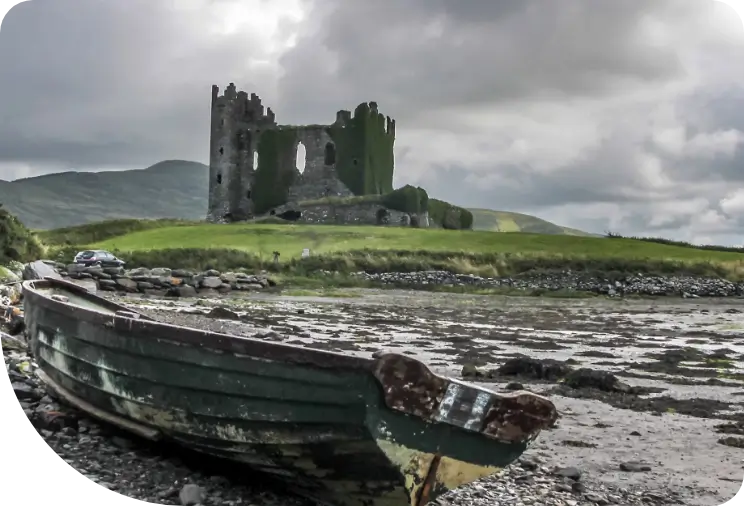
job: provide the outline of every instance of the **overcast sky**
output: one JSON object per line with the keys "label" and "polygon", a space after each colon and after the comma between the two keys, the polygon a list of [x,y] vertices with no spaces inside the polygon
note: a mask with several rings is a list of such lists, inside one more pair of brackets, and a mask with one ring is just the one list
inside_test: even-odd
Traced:
{"label": "overcast sky", "polygon": [[282,123],[331,123],[337,110],[372,100],[397,120],[396,185],[411,183],[425,187],[431,195],[463,205],[531,213],[561,224],[601,233],[608,230],[629,234],[661,235],[700,242],[744,244],[744,28],[733,8],[713,0],[98,0],[32,0],[11,8],[0,28],[0,179],[8,180],[55,171],[142,168],[164,159],[176,158],[208,162],[210,87],[235,82],[239,88],[259,94]]}

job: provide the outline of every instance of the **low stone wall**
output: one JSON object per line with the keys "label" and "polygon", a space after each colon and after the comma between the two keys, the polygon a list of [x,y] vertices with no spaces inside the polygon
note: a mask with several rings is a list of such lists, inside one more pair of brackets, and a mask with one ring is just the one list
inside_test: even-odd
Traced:
{"label": "low stone wall", "polygon": [[156,268],[152,269],[140,268],[129,270],[118,268],[86,267],[76,264],[56,264],[57,271],[63,278],[95,280],[98,290],[104,291],[147,294],[155,296],[173,296],[178,297],[209,296],[237,291],[258,291],[276,284],[266,276],[227,272],[223,273],[213,270],[202,272],[164,268]]}
{"label": "low stone wall", "polygon": [[351,205],[339,204],[321,204],[304,206],[290,205],[281,206],[274,211],[277,216],[287,211],[301,211],[301,217],[295,222],[306,224],[334,224],[357,225],[378,225],[378,213],[384,210],[386,223],[381,224],[392,226],[410,226],[410,218],[406,213],[388,209],[376,203],[360,203]]}
{"label": "low stone wall", "polygon": [[721,279],[684,276],[674,276],[666,277],[635,275],[611,282],[606,279],[567,271],[562,273],[513,277],[493,278],[456,274],[444,271],[421,271],[408,273],[369,273],[361,272],[354,274],[367,281],[404,287],[449,286],[476,286],[486,288],[507,288],[521,290],[528,292],[540,290],[549,291],[567,291],[586,292],[612,296],[634,295],[653,296],[679,296],[687,298],[704,297],[735,297],[744,295],[744,283],[736,283]]}

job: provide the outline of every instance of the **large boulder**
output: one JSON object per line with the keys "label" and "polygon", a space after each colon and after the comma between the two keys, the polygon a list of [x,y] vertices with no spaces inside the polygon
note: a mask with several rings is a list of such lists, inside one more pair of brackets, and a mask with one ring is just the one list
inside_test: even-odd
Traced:
{"label": "large boulder", "polygon": [[114,281],[118,286],[128,292],[137,292],[138,288],[137,286],[137,282],[132,279],[128,278],[118,278]]}
{"label": "large boulder", "polygon": [[47,277],[58,279],[62,278],[53,266],[41,260],[38,260],[25,265],[22,276],[24,280],[36,280],[43,279]]}

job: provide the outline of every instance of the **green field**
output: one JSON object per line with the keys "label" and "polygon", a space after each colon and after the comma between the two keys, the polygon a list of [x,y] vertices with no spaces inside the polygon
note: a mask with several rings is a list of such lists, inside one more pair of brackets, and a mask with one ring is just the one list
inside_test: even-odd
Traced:
{"label": "green field", "polygon": [[[358,270],[397,270],[448,269],[456,272],[486,275],[508,275],[540,270],[570,269],[611,275],[624,274],[693,274],[722,276],[731,279],[740,279],[744,273],[744,253],[709,250],[630,239],[474,231],[456,231],[436,229],[416,229],[392,227],[270,224],[240,224],[220,225],[188,222],[123,220],[41,233],[40,238],[65,258],[84,247],[114,250],[132,266],[168,266],[188,268],[266,268],[272,266],[273,251],[279,251],[282,269],[321,269],[351,272]],[[304,247],[310,249],[313,257],[302,261],[298,260]]]}
{"label": "green field", "polygon": [[433,229],[416,229],[392,227],[311,225],[290,225],[201,224],[195,225],[168,226],[139,231],[97,242],[91,245],[100,248],[127,251],[169,249],[174,247],[189,248],[217,248],[236,249],[258,254],[269,254],[278,250],[283,258],[299,257],[304,247],[318,254],[359,250],[391,250],[417,252],[488,253],[517,254],[525,256],[560,256],[596,258],[647,258],[701,261],[744,261],[744,255],[739,253],[704,251],[682,247],[640,242],[635,240],[609,240],[602,238],[514,233],[497,234],[478,231],[456,231]]}

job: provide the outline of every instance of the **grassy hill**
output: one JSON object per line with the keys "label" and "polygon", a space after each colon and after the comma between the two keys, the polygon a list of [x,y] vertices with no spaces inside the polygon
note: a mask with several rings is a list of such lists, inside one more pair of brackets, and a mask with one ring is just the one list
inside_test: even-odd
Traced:
{"label": "grassy hill", "polygon": [[578,230],[560,226],[534,216],[514,212],[498,211],[486,209],[478,209],[473,208],[469,209],[473,214],[474,220],[474,229],[478,230],[498,232],[519,232],[539,234],[548,234],[578,236],[591,236],[595,235]]}
{"label": "grassy hill", "polygon": [[[18,180],[10,182],[0,180],[0,202],[30,228],[44,230],[62,228],[108,220],[127,218],[203,220],[207,209],[208,166],[200,163],[178,160],[167,160],[145,169],[111,172],[66,172]],[[515,231],[542,234],[589,235],[581,231],[565,228],[535,217],[523,214],[470,208],[474,215],[474,229],[507,232]]]}
{"label": "grassy hill", "polygon": [[19,218],[27,227],[34,229],[52,229],[120,218],[177,218],[201,221],[206,216],[207,204],[208,169],[204,164],[178,160],[169,160],[154,165],[146,169],[110,172],[65,172],[11,181],[0,181],[0,203]]}

